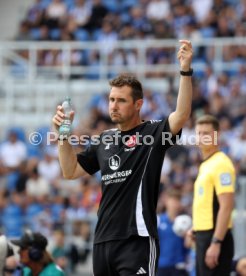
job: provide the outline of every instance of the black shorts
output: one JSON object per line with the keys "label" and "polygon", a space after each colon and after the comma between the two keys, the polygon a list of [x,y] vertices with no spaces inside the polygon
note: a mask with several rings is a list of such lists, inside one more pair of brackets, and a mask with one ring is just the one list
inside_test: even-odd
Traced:
{"label": "black shorts", "polygon": [[230,230],[227,233],[221,246],[221,252],[219,258],[219,264],[214,269],[210,269],[206,266],[205,261],[205,255],[208,248],[210,246],[212,237],[214,232],[213,230],[208,230],[210,231],[198,231],[195,233],[196,243],[196,275],[199,276],[229,276],[231,271],[233,255],[234,255],[234,246],[232,234]]}
{"label": "black shorts", "polygon": [[159,255],[159,242],[151,237],[147,237],[133,236],[127,239],[111,241],[95,244],[93,248],[93,268],[94,276],[129,276],[134,275],[155,276],[156,274]]}

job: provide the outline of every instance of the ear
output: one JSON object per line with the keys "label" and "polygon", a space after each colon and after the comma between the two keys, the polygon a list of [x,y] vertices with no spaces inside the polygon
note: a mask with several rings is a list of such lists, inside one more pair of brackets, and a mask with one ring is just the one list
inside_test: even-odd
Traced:
{"label": "ear", "polygon": [[138,111],[140,111],[141,108],[143,104],[143,99],[138,99],[137,101],[136,99],[135,106]]}

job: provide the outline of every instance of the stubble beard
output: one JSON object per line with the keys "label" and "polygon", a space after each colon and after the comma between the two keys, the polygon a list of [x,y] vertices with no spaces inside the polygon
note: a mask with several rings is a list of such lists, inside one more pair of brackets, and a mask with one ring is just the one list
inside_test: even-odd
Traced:
{"label": "stubble beard", "polygon": [[121,124],[123,121],[122,117],[120,116],[115,117],[115,116],[110,115],[111,121],[115,124]]}
{"label": "stubble beard", "polygon": [[113,119],[111,116],[111,119],[112,123],[117,124],[121,124],[122,123],[122,119],[118,118]]}

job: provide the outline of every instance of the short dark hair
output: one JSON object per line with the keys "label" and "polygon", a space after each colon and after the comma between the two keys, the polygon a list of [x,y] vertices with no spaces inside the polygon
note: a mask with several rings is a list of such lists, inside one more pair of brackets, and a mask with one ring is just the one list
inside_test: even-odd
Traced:
{"label": "short dark hair", "polygon": [[127,86],[131,88],[132,90],[132,95],[134,102],[139,99],[143,99],[143,92],[142,85],[140,82],[134,75],[130,74],[120,74],[120,75],[113,79],[109,81],[110,86],[113,87],[120,87]]}
{"label": "short dark hair", "polygon": [[178,200],[181,200],[182,196],[182,193],[180,189],[176,188],[168,188],[166,191],[166,195],[171,198],[174,198]]}
{"label": "short dark hair", "polygon": [[197,119],[195,125],[207,124],[211,124],[213,126],[214,130],[218,131],[219,129],[219,123],[218,119],[214,116],[212,115],[206,114],[202,116]]}

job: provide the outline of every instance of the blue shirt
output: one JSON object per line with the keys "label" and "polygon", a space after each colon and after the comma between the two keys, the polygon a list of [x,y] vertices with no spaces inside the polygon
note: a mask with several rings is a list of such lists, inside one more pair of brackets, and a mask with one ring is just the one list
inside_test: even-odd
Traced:
{"label": "blue shirt", "polygon": [[174,232],[172,228],[173,227],[173,223],[168,217],[166,213],[162,213],[164,214],[160,214],[158,222],[158,231],[160,243],[160,247],[159,268],[163,267],[174,266],[179,263],[184,263],[187,255],[189,251],[184,245],[184,239],[180,237],[177,236]]}
{"label": "blue shirt", "polygon": [[[39,274],[39,276],[63,276],[65,275],[61,268],[60,268],[54,263],[49,263]],[[26,266],[23,270],[23,276],[31,276],[33,275],[31,270],[27,267]]]}

